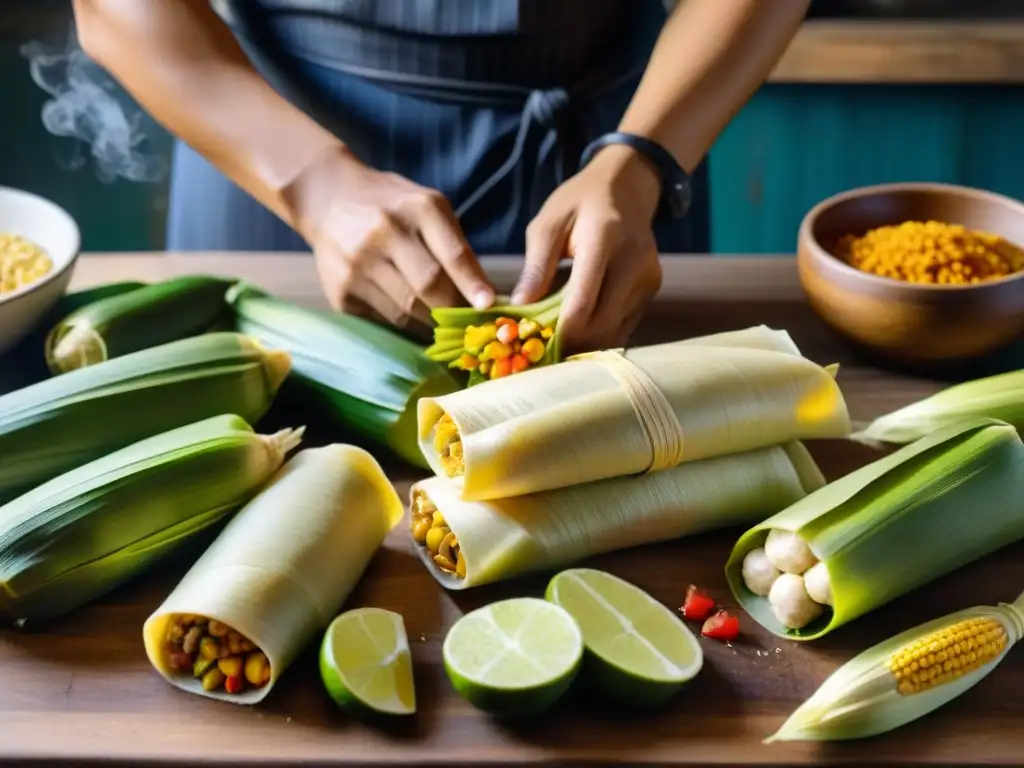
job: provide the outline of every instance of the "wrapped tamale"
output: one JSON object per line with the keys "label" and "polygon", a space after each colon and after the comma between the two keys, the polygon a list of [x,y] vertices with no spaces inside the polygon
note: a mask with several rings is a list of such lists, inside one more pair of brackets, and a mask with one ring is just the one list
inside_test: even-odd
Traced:
{"label": "wrapped tamale", "polygon": [[825,485],[825,480],[804,446],[798,442],[697,461],[638,477],[619,477],[527,495],[487,501],[461,500],[458,489],[448,478],[432,477],[412,486],[410,526],[421,557],[433,576],[448,589],[461,589],[510,578],[529,572],[565,566],[596,554],[764,519]]}
{"label": "wrapped tamale", "polygon": [[846,405],[835,379],[835,367],[823,367],[804,357],[787,333],[762,326],[654,346],[592,353],[446,395],[420,399],[418,406],[419,445],[434,473],[453,479],[465,500],[498,499],[604,479],[661,470],[689,462],[797,440],[846,437],[851,429]]}

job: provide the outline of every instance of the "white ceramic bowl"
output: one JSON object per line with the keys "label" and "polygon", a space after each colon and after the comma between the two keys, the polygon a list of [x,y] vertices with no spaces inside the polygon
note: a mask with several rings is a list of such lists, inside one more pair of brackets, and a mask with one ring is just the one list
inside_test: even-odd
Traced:
{"label": "white ceramic bowl", "polygon": [[0,298],[0,355],[8,350],[39,323],[67,289],[80,251],[80,231],[75,221],[65,210],[46,199],[24,191],[0,186],[0,232],[14,234],[28,239],[46,251],[53,263],[51,271],[41,279]]}

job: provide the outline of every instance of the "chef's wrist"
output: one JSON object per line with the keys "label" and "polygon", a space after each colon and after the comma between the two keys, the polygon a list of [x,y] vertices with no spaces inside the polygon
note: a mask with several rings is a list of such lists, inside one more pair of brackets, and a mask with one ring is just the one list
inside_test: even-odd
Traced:
{"label": "chef's wrist", "polygon": [[314,155],[282,192],[281,196],[288,214],[290,226],[313,247],[334,203],[339,188],[351,188],[356,175],[367,170],[367,166],[345,145],[339,142]]}
{"label": "chef's wrist", "polygon": [[653,218],[659,206],[662,188],[660,176],[649,160],[634,148],[623,144],[610,144],[596,151],[587,166],[601,175],[610,186],[624,185],[634,203],[643,211]]}

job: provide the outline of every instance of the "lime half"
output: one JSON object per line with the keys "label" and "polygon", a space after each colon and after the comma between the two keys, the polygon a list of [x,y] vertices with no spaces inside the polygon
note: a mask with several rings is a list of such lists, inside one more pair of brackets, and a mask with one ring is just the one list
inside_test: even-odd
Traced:
{"label": "lime half", "polygon": [[340,707],[356,714],[373,713],[393,715],[408,715],[416,712],[414,683],[409,645],[402,617],[396,613],[376,608],[360,608],[348,611],[335,618],[327,629],[320,650],[320,672],[326,690]]}
{"label": "lime half", "polygon": [[505,717],[520,717],[538,714],[551,706],[568,690],[580,667],[584,650],[582,634],[577,624],[567,612],[552,603],[535,598],[515,598],[494,603],[465,615],[449,630],[443,645],[443,657],[447,674],[456,690],[473,705],[486,712]]}
{"label": "lime half", "polygon": [[647,707],[663,703],[699,672],[703,663],[703,654],[698,639],[669,609],[639,588],[613,575],[597,570],[580,568],[563,571],[552,578],[546,591],[547,599],[567,610],[581,627],[587,653],[584,665],[586,679],[604,694],[616,701],[630,706]]}

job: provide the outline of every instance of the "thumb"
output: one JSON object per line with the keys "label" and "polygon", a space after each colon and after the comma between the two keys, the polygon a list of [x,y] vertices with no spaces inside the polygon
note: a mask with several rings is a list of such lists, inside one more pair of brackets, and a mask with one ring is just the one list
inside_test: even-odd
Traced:
{"label": "thumb", "polygon": [[558,263],[566,250],[569,234],[565,219],[544,219],[538,218],[532,221],[526,231],[526,247],[524,267],[511,297],[514,304],[525,304],[537,301],[543,297],[550,287],[557,270]]}

